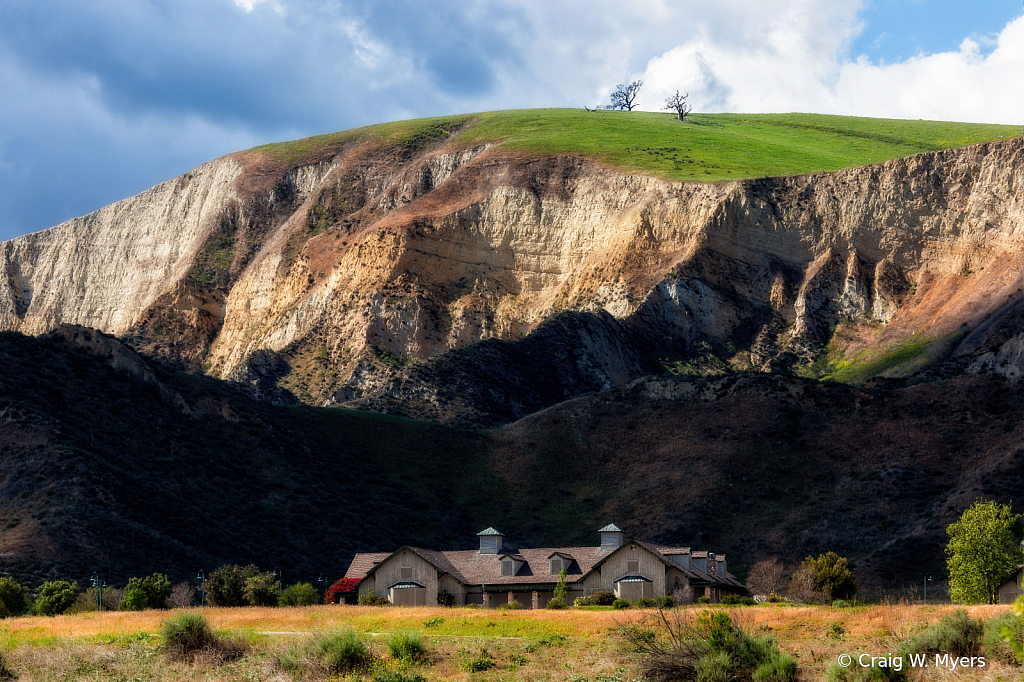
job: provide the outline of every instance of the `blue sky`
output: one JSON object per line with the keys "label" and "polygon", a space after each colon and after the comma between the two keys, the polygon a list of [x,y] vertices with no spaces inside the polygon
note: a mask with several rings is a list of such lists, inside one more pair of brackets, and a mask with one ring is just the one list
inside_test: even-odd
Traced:
{"label": "blue sky", "polygon": [[1019,1],[913,0],[637,0],[629,3],[607,0],[340,0],[329,2],[299,0],[0,0],[0,240],[42,229],[136,193],[216,157],[257,144],[403,118],[515,107],[574,106],[602,104],[615,84],[634,77],[646,80],[640,108],[656,109],[675,88],[689,90],[697,111],[794,111],[1008,123],[1024,123],[1024,12]]}

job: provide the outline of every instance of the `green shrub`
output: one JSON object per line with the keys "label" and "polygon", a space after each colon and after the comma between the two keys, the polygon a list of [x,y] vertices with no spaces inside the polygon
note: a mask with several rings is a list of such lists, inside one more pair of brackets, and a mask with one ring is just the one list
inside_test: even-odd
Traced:
{"label": "green shrub", "polygon": [[456,604],[456,600],[455,596],[445,589],[440,593],[438,595],[437,600],[438,606],[449,607],[454,607]]}
{"label": "green shrub", "polygon": [[372,657],[366,645],[350,627],[331,633],[322,633],[315,638],[312,647],[315,655],[326,667],[331,674],[344,673],[365,665],[370,661]]}
{"label": "green shrub", "polygon": [[0,579],[0,617],[10,617],[22,615],[27,611],[30,605],[29,592],[27,588],[8,576]]}
{"label": "green shrub", "polygon": [[165,574],[155,573],[148,577],[142,578],[130,578],[123,595],[119,609],[126,611],[139,611],[147,609],[159,609],[168,608],[166,603],[172,592],[172,586]]}
{"label": "green shrub", "polygon": [[555,610],[559,610],[567,608],[565,602],[561,599],[553,598],[549,600],[545,607],[546,609]]}
{"label": "green shrub", "polygon": [[826,637],[831,639],[842,640],[847,633],[847,631],[843,624],[838,621],[831,621],[827,623],[825,634]]}
{"label": "green shrub", "polygon": [[711,598],[705,595],[703,595],[698,598],[697,598],[696,602],[699,604],[710,604],[711,602]]}
{"label": "green shrub", "polygon": [[247,605],[245,592],[247,580],[261,573],[254,564],[243,567],[238,565],[226,565],[218,568],[210,573],[206,580],[207,601],[213,606],[234,607]]}
{"label": "green shrub", "polygon": [[399,659],[405,661],[414,661],[422,659],[426,653],[426,648],[420,635],[410,632],[396,632],[389,636],[386,641],[387,647],[390,654],[393,658]]}
{"label": "green shrub", "polygon": [[655,597],[656,605],[661,608],[671,608],[675,606],[675,601],[674,597],[670,595]]}
{"label": "green shrub", "polygon": [[282,590],[279,597],[279,605],[284,606],[309,606],[321,603],[321,597],[319,592],[311,583],[296,583]]}
{"label": "green shrub", "polygon": [[423,622],[424,626],[429,628],[438,626],[444,623],[445,621],[444,617],[433,617]]}
{"label": "green shrub", "polygon": [[1024,643],[1024,620],[1008,611],[990,619],[985,624],[985,631],[983,639],[987,656],[994,659],[1010,664],[1018,663],[1024,663],[1024,659],[1017,658],[1009,642],[1004,639],[1002,632],[1004,628],[1008,630],[1013,640],[1019,643]]}
{"label": "green shrub", "polygon": [[52,581],[43,583],[38,589],[35,605],[35,609],[38,614],[51,616],[62,614],[76,602],[79,591],[77,583],[62,581]]}
{"label": "green shrub", "polygon": [[851,602],[841,599],[837,599],[832,602],[831,606],[834,608],[848,608],[852,606]]}
{"label": "green shrub", "polygon": [[277,606],[280,598],[279,583],[274,575],[270,573],[258,573],[246,579],[243,592],[246,604],[252,606]]}
{"label": "green shrub", "polygon": [[795,682],[797,673],[796,660],[779,650],[777,640],[772,634],[756,635],[747,633],[735,625],[726,612],[707,610],[697,612],[690,610],[672,610],[646,616],[638,624],[622,629],[621,634],[637,654],[642,678],[656,681],[683,680],[711,681],[740,680],[755,680],[759,682]]}
{"label": "green shrub", "polygon": [[596,605],[609,606],[613,604],[616,599],[614,592],[606,590],[597,590],[588,597],[591,601],[591,605]]}
{"label": "green shrub", "polygon": [[358,604],[364,606],[386,606],[391,604],[386,597],[376,595],[374,590],[370,589],[365,593],[360,595],[358,599]]}
{"label": "green shrub", "polygon": [[464,663],[464,668],[470,672],[482,672],[495,667],[495,663],[486,648],[482,648],[478,656],[467,659]]}
{"label": "green shrub", "polygon": [[978,655],[984,631],[984,626],[981,620],[971,619],[965,609],[959,609],[951,615],[944,616],[940,622],[932,625],[915,637],[909,644],[909,652],[931,654],[935,653],[950,654],[955,657],[972,656]]}
{"label": "green shrub", "polygon": [[522,604],[516,600],[511,601],[513,602],[508,602],[500,604],[497,608],[500,610],[517,610],[522,609]]}
{"label": "green shrub", "polygon": [[723,597],[721,601],[722,605],[755,605],[756,601],[750,596],[733,594],[728,594]]}
{"label": "green shrub", "polygon": [[657,602],[652,598],[641,597],[635,601],[635,606],[639,608],[648,608],[657,606]]}
{"label": "green shrub", "polygon": [[612,604],[613,608],[618,610],[631,608],[632,604],[628,600],[620,599],[616,599]]}
{"label": "green shrub", "polygon": [[698,658],[695,664],[696,678],[697,682],[730,682],[734,679],[730,656],[725,652],[716,652],[707,654]]}
{"label": "green shrub", "polygon": [[166,619],[161,626],[161,647],[169,659],[176,661],[194,662],[198,660],[209,662],[222,663],[239,658],[245,654],[247,647],[244,642],[221,638],[214,634],[204,616],[200,612],[186,611]]}

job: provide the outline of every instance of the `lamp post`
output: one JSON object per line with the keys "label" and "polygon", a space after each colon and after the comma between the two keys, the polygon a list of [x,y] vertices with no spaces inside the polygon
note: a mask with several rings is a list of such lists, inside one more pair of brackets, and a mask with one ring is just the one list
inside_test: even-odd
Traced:
{"label": "lamp post", "polygon": [[104,586],[103,582],[95,572],[91,578],[91,586],[97,590],[97,610],[102,611],[102,591]]}
{"label": "lamp post", "polygon": [[925,577],[924,582],[924,590],[923,603],[926,603],[927,599],[927,582],[932,581],[932,577],[930,575]]}
{"label": "lamp post", "polygon": [[200,570],[197,575],[197,580],[201,582],[200,593],[201,591],[201,607],[205,607],[206,603],[205,576],[205,572],[202,570]]}

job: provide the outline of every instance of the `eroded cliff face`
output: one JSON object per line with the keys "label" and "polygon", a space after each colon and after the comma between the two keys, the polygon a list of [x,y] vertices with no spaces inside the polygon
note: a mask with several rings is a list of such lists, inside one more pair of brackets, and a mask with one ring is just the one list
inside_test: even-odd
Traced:
{"label": "eroded cliff face", "polygon": [[[717,184],[677,183],[617,173],[580,158],[515,156],[489,145],[418,150],[354,144],[329,157],[277,165],[251,151],[223,158],[95,213],[0,245],[0,328],[40,334],[66,322],[129,338],[135,346],[227,378],[285,387],[311,403],[344,403],[409,385],[410,366],[486,339],[520,340],[560,312],[600,313],[615,321],[615,330],[588,333],[575,362],[586,366],[587,386],[616,385],[650,369],[659,356],[685,358],[708,350],[761,369],[809,361],[846,324],[840,344],[849,354],[902,342],[914,335],[951,340],[1019,296],[1024,223],[1022,204],[1023,140],[1016,138],[826,174]],[[999,368],[1020,354],[1011,348],[987,364]]]}

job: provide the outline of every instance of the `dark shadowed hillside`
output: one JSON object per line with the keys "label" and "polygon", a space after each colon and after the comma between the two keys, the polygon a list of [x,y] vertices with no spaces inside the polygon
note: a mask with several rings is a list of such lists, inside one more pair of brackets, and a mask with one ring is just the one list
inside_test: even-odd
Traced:
{"label": "dark shadowed hillside", "polygon": [[0,341],[0,569],[34,582],[57,576],[83,578],[98,570],[110,583],[159,569],[181,579],[230,561],[284,569],[286,581],[340,575],[352,553],[409,543],[450,548],[471,548],[478,530],[495,525],[520,546],[594,542],[594,530],[611,519],[637,536],[729,552],[739,574],[760,553],[775,553],[796,561],[811,552],[833,549],[855,558],[865,575],[880,581],[912,580],[923,567],[940,571],[944,524],[978,495],[1007,501],[1024,488],[1021,387],[998,376],[961,376],[918,383],[901,379],[859,388],[776,375],[738,373],[718,378],[652,377],[555,406],[496,431],[475,431],[350,410],[275,406],[254,399],[235,385],[142,362],[113,339],[79,328],[63,335],[35,338],[4,332]]}

